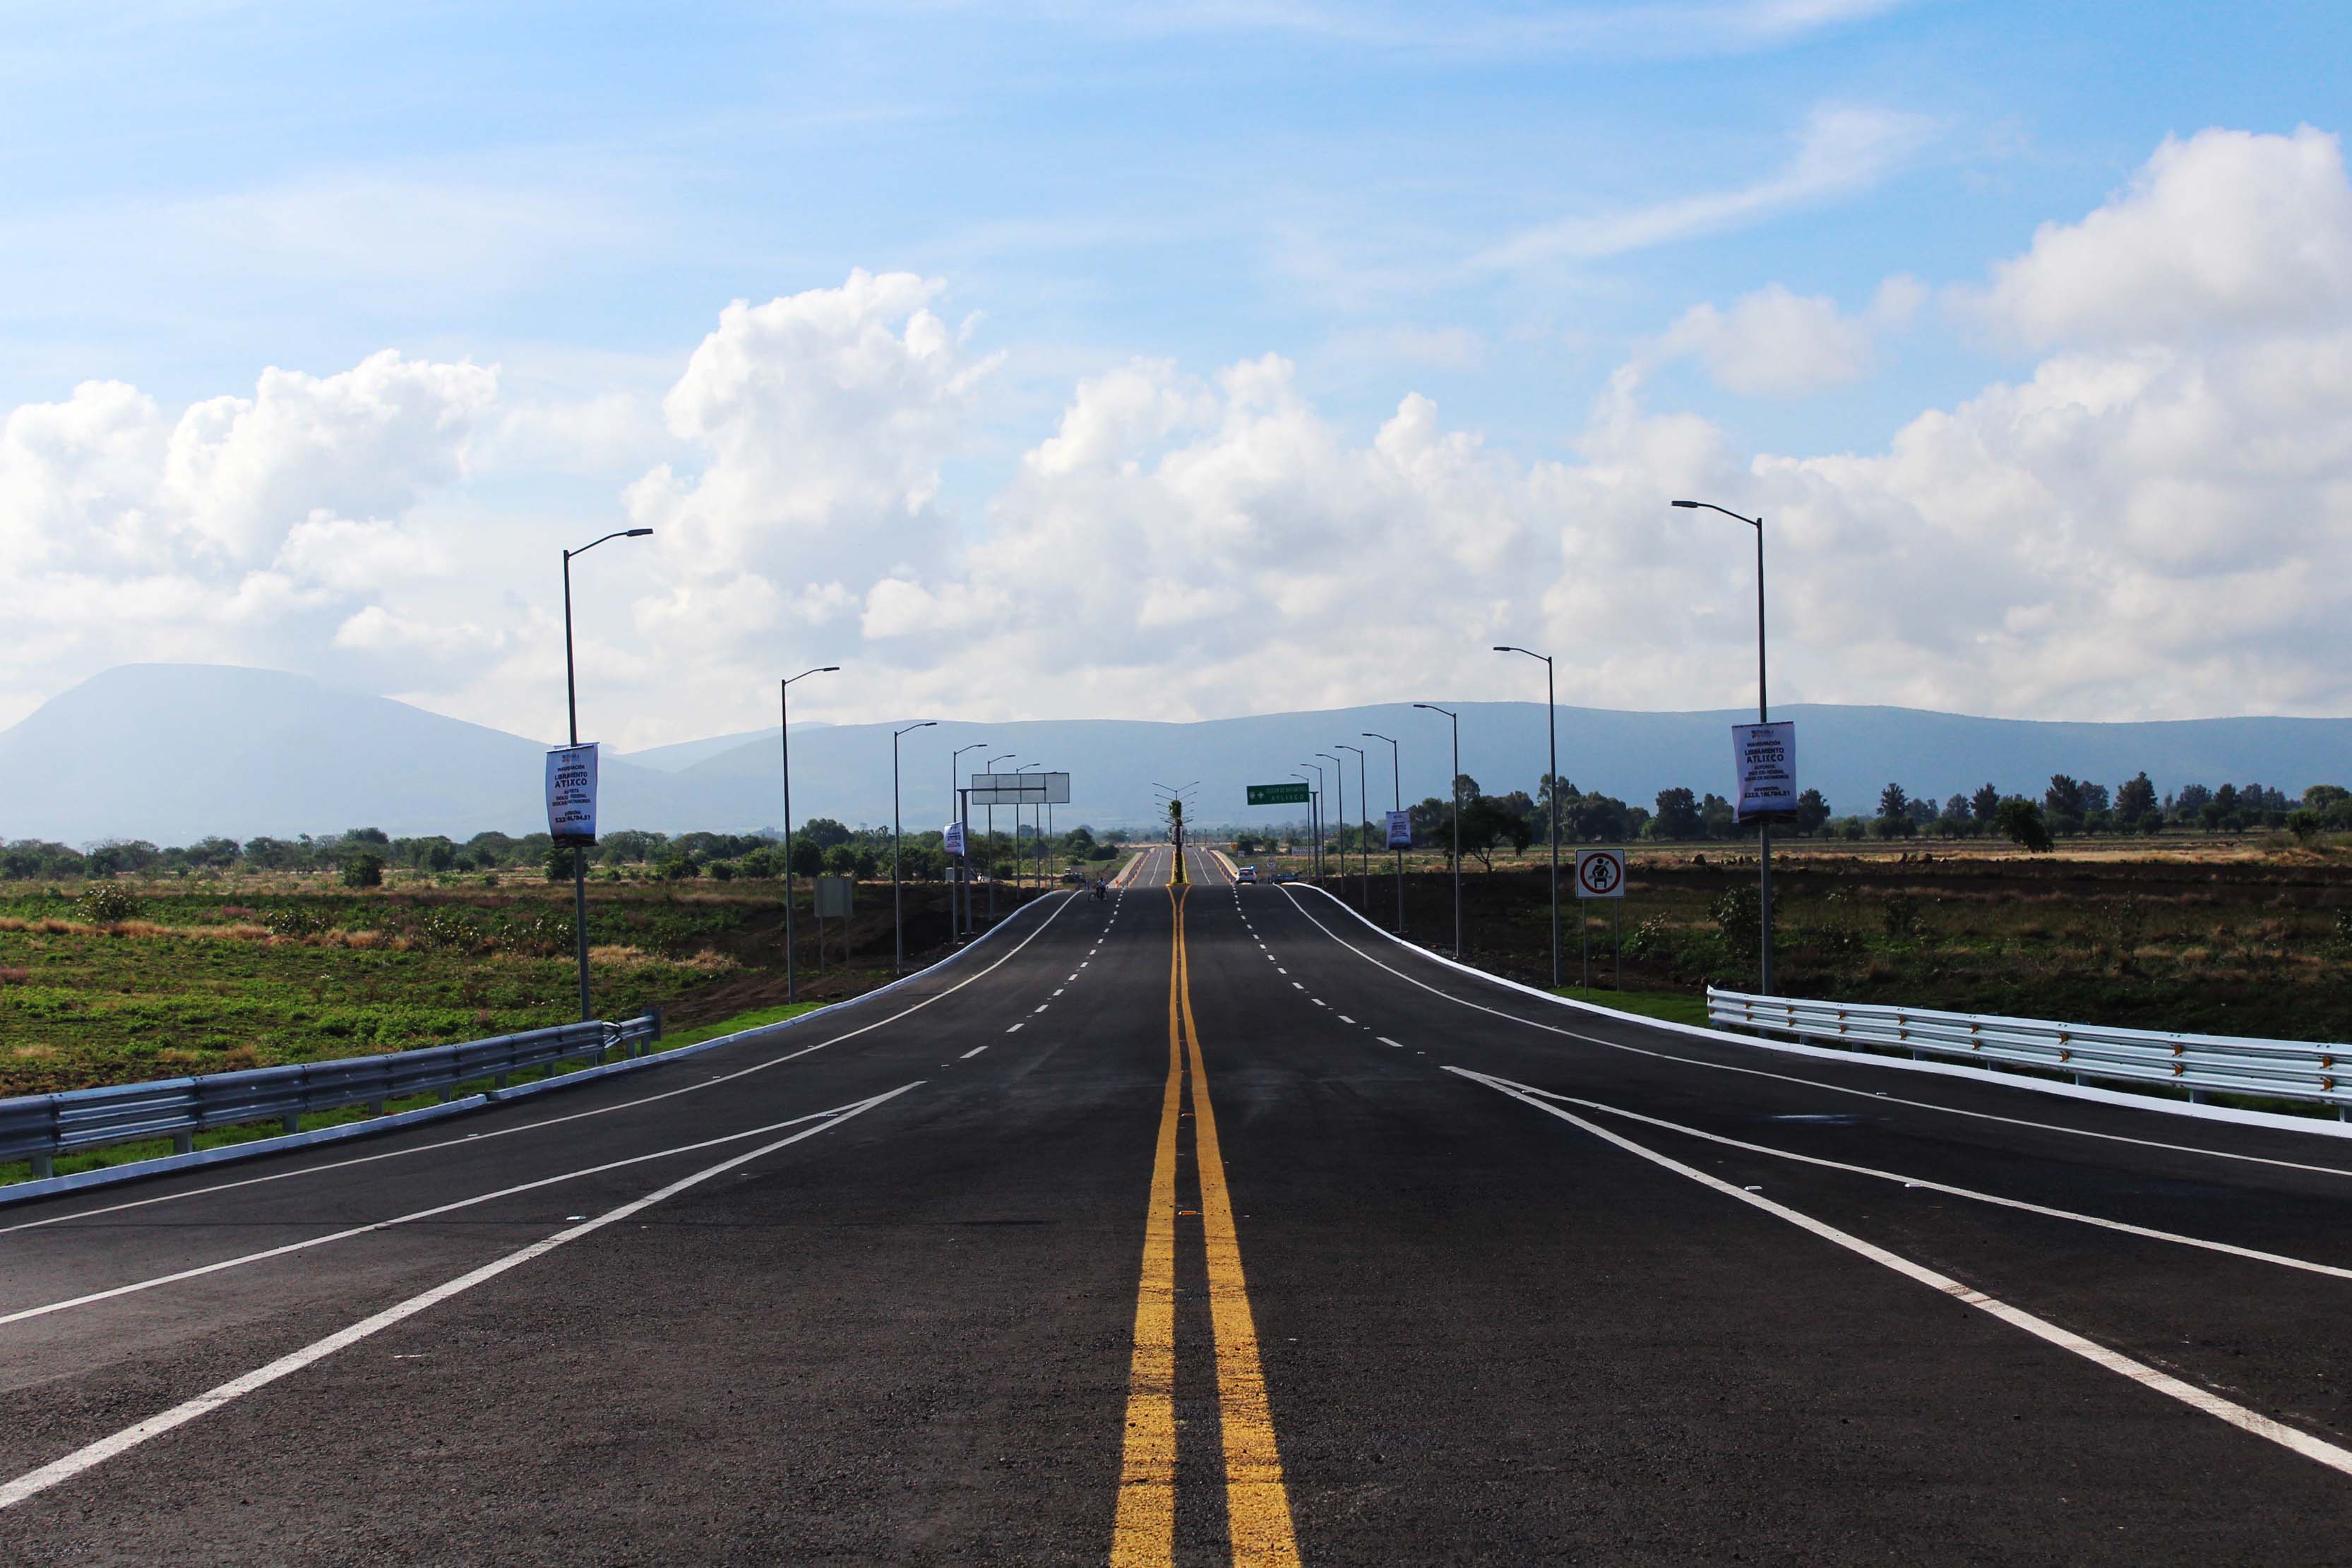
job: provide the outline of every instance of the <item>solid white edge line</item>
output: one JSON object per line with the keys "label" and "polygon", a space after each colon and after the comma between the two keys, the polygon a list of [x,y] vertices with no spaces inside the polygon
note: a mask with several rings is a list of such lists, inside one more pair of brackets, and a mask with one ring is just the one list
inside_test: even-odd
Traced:
{"label": "solid white edge line", "polygon": [[826,1130],[920,1085],[920,1080],[847,1107],[819,1124],[698,1171],[586,1222],[548,1237],[416,1295],[186,1401],[0,1485],[0,1511],[11,1508],[159,1436],[312,1364],[339,1351],[566,1244],[660,1203],[707,1180]]}
{"label": "solid white edge line", "polygon": [[[2055,1093],[2071,1090],[2071,1096],[2130,1109],[2173,1114],[2210,1112],[2214,1120],[2242,1121],[2286,1131],[2352,1134],[2352,1124],[2296,1124],[2304,1119],[2184,1104],[2038,1081],[1996,1078],[1979,1070],[1801,1046],[1710,1030],[1575,1003],[1447,959],[1366,923],[1369,928],[1415,954],[1470,977],[1538,999],[1601,1014],[1627,1027],[1692,1035],[1719,1044],[1802,1055],[1859,1068],[1924,1071],[1970,1083]],[[1444,991],[1370,956],[1327,927],[1293,898],[1297,911],[1340,946],[1394,977],[1444,1000],[1529,1028],[1610,1050],[1709,1071],[1755,1076],[1853,1097],[2084,1138],[2335,1176],[2352,1176],[2349,1169],[2092,1130],[1913,1099],[1760,1069],[1694,1059],[1611,1040],[1506,1012]]]}
{"label": "solid white edge line", "polygon": [[1559,1107],[1507,1086],[1505,1082],[1465,1069],[1450,1066],[1444,1069],[1521,1101],[1675,1174],[1728,1196],[1986,1313],[2147,1388],[2351,1477],[2352,1453],[2165,1373],[1818,1219],[1670,1158]]}
{"label": "solid white edge line", "polygon": [[2185,1235],[1914,1176],[1750,1143],[1624,1109],[1486,1074],[1479,1074],[1492,1083],[1742,1151],[1923,1189],[2042,1216],[2071,1221],[2122,1233],[2350,1281],[2352,1269]]}
{"label": "solid white edge line", "polygon": [[[0,1235],[337,1170],[535,1131],[639,1107],[728,1082],[796,1060],[911,1015],[995,971],[1034,942],[1073,901],[1067,897],[1018,944],[990,965],[951,987],[882,1019],[746,1068],[671,1090],[610,1105],[414,1146],[72,1212],[0,1227]],[[758,1026],[656,1056],[656,1066],[824,1018],[838,1017],[835,1009],[821,1009],[782,1022]],[[977,942],[931,967],[834,1007],[845,1009],[872,999],[950,965],[973,951]],[[1005,917],[1009,922],[1043,901],[1033,901]],[[1003,923],[978,939],[984,942]]]}

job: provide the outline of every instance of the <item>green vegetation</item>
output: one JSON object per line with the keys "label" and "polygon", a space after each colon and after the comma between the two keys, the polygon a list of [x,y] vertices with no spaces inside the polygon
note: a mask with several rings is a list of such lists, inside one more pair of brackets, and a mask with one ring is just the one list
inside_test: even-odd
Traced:
{"label": "green vegetation", "polygon": [[[672,1050],[742,1030],[779,1022],[816,1009],[823,1003],[803,1003],[756,1009],[676,1033],[666,1033],[656,1051]],[[163,1157],[174,1152],[168,1138],[118,1145],[57,1158],[53,1174],[64,1176]],[[216,1129],[195,1135],[192,1143],[198,1152],[278,1136],[282,1124],[274,1121]],[[304,1117],[305,1131],[319,1130],[371,1119],[374,1113],[364,1107],[355,1106]],[[554,1069],[529,1070],[510,1075],[509,1084],[524,1083],[580,1071],[580,1063],[560,1063]],[[442,1099],[438,1094],[424,1094],[387,1103],[385,1113],[395,1114],[436,1103]],[[0,1163],[0,1185],[30,1179],[31,1166],[22,1162]],[[489,1087],[488,1081],[457,1086],[451,1097],[460,1097]]]}

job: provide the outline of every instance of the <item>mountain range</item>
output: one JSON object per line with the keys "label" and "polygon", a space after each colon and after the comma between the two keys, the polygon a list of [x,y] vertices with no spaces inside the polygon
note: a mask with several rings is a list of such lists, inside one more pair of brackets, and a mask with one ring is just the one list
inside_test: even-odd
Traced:
{"label": "mountain range", "polygon": [[[82,843],[115,837],[182,844],[208,834],[292,836],[373,825],[396,835],[543,830],[543,742],[280,672],[215,665],[132,664],[106,671],[58,695],[0,736],[0,836]],[[1073,804],[1056,810],[1057,826],[1142,827],[1160,819],[1155,784],[1192,787],[1195,822],[1261,826],[1304,818],[1301,808],[1247,808],[1244,785],[1287,780],[1320,751],[1345,757],[1345,818],[1360,814],[1357,763],[1337,742],[1367,747],[1363,773],[1375,812],[1391,803],[1390,748],[1363,731],[1402,742],[1401,785],[1407,802],[1445,792],[1451,726],[1441,716],[1400,704],[1173,723],[1123,718],[940,724],[901,741],[903,821],[933,828],[950,815],[950,748],[982,740],[964,769],[1003,752],[1073,774]],[[2020,721],[1880,706],[1794,705],[1773,715],[1797,723],[1799,784],[1822,789],[1837,813],[1872,813],[1885,782],[1938,799],[1985,784],[2036,796],[2054,772],[2113,785],[2145,768],[2162,792],[2187,783],[2259,782],[2296,793],[2312,782],[2352,782],[2352,720],[2250,717],[2119,723]],[[603,758],[601,821],[607,829],[755,831],[782,822],[777,732],[772,728]],[[1731,793],[1730,726],[1751,716],[1738,710],[1651,713],[1563,706],[1558,711],[1559,771],[1580,786],[1647,806],[1663,787]],[[793,731],[793,816],[887,825],[892,818],[890,725],[795,725]],[[1544,706],[1528,703],[1458,703],[1462,768],[1488,790],[1533,789],[1547,764]]]}

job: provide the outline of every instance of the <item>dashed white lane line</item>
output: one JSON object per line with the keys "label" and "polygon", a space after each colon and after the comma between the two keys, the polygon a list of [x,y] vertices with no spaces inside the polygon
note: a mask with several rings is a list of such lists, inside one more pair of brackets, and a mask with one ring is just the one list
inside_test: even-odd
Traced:
{"label": "dashed white lane line", "polygon": [[1304,988],[1302,983],[1294,981],[1294,988],[1299,989],[1303,991]]}
{"label": "dashed white lane line", "polygon": [[1334,1015],[1339,1018],[1339,1021],[1352,1025],[1357,1021],[1346,1015]]}
{"label": "dashed white lane line", "polygon": [[1386,1037],[1375,1037],[1381,1043],[1398,1049],[1403,1049],[1401,1043]]}
{"label": "dashed white lane line", "polygon": [[1047,1009],[1048,1004],[1041,1004],[1032,1011],[1034,1013],[1041,1013]]}
{"label": "dashed white lane line", "polygon": [[1010,1033],[1018,1031],[1024,1027],[1027,1020],[1024,1020],[1010,1027],[1005,1032]]}
{"label": "dashed white lane line", "polygon": [[1684,1164],[1541,1099],[1509,1081],[1450,1066],[1444,1068],[1524,1102],[1626,1152],[1755,1207],[2147,1388],[2345,1474],[2352,1474],[2352,1453],[2111,1350],[2060,1326],[1801,1212]]}
{"label": "dashed white lane line", "polygon": [[1063,994],[1065,988],[1057,988],[1051,995],[1057,998]]}
{"label": "dashed white lane line", "polygon": [[967,1060],[977,1055],[989,1048],[984,1044],[961,1054],[960,1060]]}
{"label": "dashed white lane line", "polygon": [[1323,1001],[1320,998],[1311,998],[1309,999],[1316,1005],[1319,1007],[1328,1007],[1328,1004]]}
{"label": "dashed white lane line", "polygon": [[1283,974],[1287,975],[1286,967],[1277,965],[1277,972]]}

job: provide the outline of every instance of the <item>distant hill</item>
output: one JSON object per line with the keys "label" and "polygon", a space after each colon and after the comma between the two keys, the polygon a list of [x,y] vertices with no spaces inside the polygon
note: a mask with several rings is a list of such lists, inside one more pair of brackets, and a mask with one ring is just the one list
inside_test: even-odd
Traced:
{"label": "distant hill", "polygon": [[[677,773],[708,758],[736,748],[763,744],[775,748],[780,737],[780,728],[772,726],[763,730],[741,732],[704,739],[676,743],[634,752],[614,754],[632,765]],[[793,727],[795,736],[833,727],[824,720],[795,721]]]}
{"label": "distant hill", "polygon": [[[183,843],[209,833],[290,835],[373,825],[398,834],[543,828],[541,743],[381,698],[338,692],[303,675],[222,666],[145,664],[112,669],[56,697],[0,737],[0,836],[82,842],[116,836]],[[2052,773],[2065,772],[2110,786],[2145,768],[2163,792],[2187,782],[2267,783],[2294,794],[2314,781],[2352,783],[2352,720],[2257,717],[2115,724],[1994,720],[1898,708],[1799,705],[1775,714],[1798,722],[1800,782],[1822,789],[1838,813],[1871,813],[1886,781],[1938,799],[1984,784],[2037,795]],[[1244,785],[1285,779],[1304,761],[1345,741],[1369,747],[1365,774],[1375,811],[1390,803],[1388,747],[1360,734],[1383,732],[1403,742],[1402,792],[1409,802],[1446,790],[1448,726],[1440,716],[1402,704],[1181,723],[1114,719],[941,724],[902,741],[904,821],[933,828],[950,815],[949,749],[984,739],[964,768],[1003,751],[1074,774],[1074,800],[1055,825],[1140,826],[1158,819],[1153,784],[1198,785],[1196,821],[1268,825],[1303,813],[1244,806]],[[782,813],[774,729],[605,758],[604,818],[609,827],[747,831],[781,823]],[[1669,785],[1729,793],[1731,711],[1641,713],[1564,706],[1559,711],[1560,770],[1580,786],[1647,805]],[[794,816],[885,825],[891,816],[889,725],[793,726]],[[1460,704],[1463,768],[1488,789],[1532,789],[1545,768],[1544,707],[1537,703]],[[1355,760],[1347,756],[1348,816],[1360,810]]]}
{"label": "distant hill", "polygon": [[[340,692],[308,677],[275,671],[216,665],[136,664],[112,668],[58,695],[0,737],[0,836],[79,842],[118,837],[182,844],[208,834],[293,836],[373,825],[394,834],[544,830],[542,743],[430,713],[387,698]],[[665,776],[607,758],[602,765],[605,798],[644,818],[682,821],[696,810]]]}

